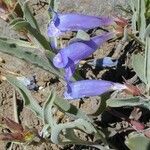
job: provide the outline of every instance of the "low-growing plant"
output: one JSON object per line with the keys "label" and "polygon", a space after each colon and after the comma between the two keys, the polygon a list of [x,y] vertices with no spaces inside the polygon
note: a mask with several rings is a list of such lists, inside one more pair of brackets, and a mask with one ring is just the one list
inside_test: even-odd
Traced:
{"label": "low-growing plant", "polygon": [[[93,146],[100,149],[104,149],[108,150],[115,147],[109,142],[108,137],[104,129],[96,124],[93,118],[72,104],[67,100],[83,99],[86,97],[97,96],[101,96],[101,102],[98,109],[93,116],[97,116],[101,114],[105,111],[112,113],[113,115],[130,124],[132,133],[129,134],[125,141],[125,143],[129,149],[134,150],[140,149],[141,150],[148,150],[149,148],[150,140],[149,129],[138,120],[131,119],[113,109],[117,107],[136,107],[143,108],[150,110],[149,94],[150,90],[150,68],[150,26],[149,22],[150,12],[150,0],[129,0],[128,3],[131,10],[125,10],[127,8],[119,7],[129,15],[129,19],[125,18],[110,16],[105,16],[99,17],[73,13],[62,14],[57,12],[58,4],[58,0],[48,0],[49,9],[47,10],[50,20],[47,31],[47,35],[45,35],[41,32],[37,22],[29,6],[29,1],[19,0],[2,0],[0,3],[0,7],[3,11],[0,17],[9,23],[10,28],[16,30],[19,34],[24,35],[25,40],[16,39],[12,39],[5,37],[0,37],[0,52],[15,56],[41,68],[57,76],[64,85],[66,89],[64,93],[64,97],[57,96],[55,90],[50,91],[47,100],[45,100],[42,107],[32,95],[20,78],[13,76],[13,73],[7,70],[1,77],[1,79],[6,80],[19,92],[22,97],[24,104],[24,106],[34,112],[37,117],[43,121],[43,129],[40,131],[36,131],[28,128],[24,128],[18,123],[8,118],[3,117],[3,123],[11,130],[12,128],[15,132],[0,134],[0,140],[15,142],[22,144],[35,144],[45,142],[66,145],[72,144]],[[121,55],[124,51],[124,46],[130,44],[133,40],[138,49],[128,51],[132,51],[131,55],[132,67],[136,74],[136,79],[139,78],[141,82],[145,84],[145,90],[144,92],[136,86],[125,80],[125,83],[118,83],[110,81],[100,80],[85,80],[79,72],[79,66],[86,64],[99,68],[99,67],[106,68],[117,67]],[[93,59],[89,61],[85,59],[92,55],[95,51],[101,47],[103,43],[111,39],[117,40],[116,38],[121,39],[115,51],[114,57],[105,57],[102,59]],[[64,48],[60,47],[61,37],[65,36],[66,32],[76,32],[76,36],[70,40],[68,45]],[[58,123],[54,115],[54,108],[56,108],[65,115],[72,119],[72,121]],[[93,36],[89,35],[87,31],[90,29],[95,29],[98,27],[107,27],[101,31],[103,31],[101,35]],[[95,139],[92,141],[86,141],[80,138],[77,133],[92,135]],[[124,98],[116,98],[116,94],[123,92],[131,96]],[[40,49],[42,52],[41,56],[35,52]]]}

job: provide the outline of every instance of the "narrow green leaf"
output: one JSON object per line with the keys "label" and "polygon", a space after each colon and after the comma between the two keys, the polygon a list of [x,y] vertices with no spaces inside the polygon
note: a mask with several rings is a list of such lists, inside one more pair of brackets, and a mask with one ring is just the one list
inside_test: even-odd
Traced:
{"label": "narrow green leaf", "polygon": [[50,132],[50,125],[49,124],[45,124],[42,129],[41,134],[42,132],[42,137],[45,138],[49,138],[51,133]]}
{"label": "narrow green leaf", "polygon": [[[93,143],[95,142],[84,141],[82,140],[77,136],[76,135],[74,131],[75,131],[74,128],[68,128],[67,130],[66,128],[65,134],[66,135],[64,135],[66,139],[63,140],[63,142],[60,142],[65,145],[72,144],[84,145],[89,146],[95,147],[102,150],[111,150],[104,147],[105,146],[100,146],[100,145]],[[97,140],[102,140],[103,141],[101,138]]]}
{"label": "narrow green leaf", "polygon": [[136,28],[136,24],[137,16],[135,11],[134,14],[132,16],[132,27],[133,33],[136,33],[137,29]]}
{"label": "narrow green leaf", "polygon": [[[49,0],[49,6],[53,11],[57,12],[58,8],[59,2],[58,0]],[[50,12],[50,16],[52,17],[53,13],[54,12]]]}
{"label": "narrow green leaf", "polygon": [[[54,18],[55,14],[56,11],[57,13],[59,1],[57,0],[49,0],[49,13],[48,13],[49,15],[49,19],[51,22],[52,18]],[[53,42],[56,46],[57,48],[58,42],[58,38],[56,37],[49,37],[49,42],[50,40],[52,44]]]}
{"label": "narrow green leaf", "polygon": [[100,99],[100,103],[99,107],[96,111],[96,112],[91,115],[93,116],[97,116],[101,114],[106,108],[106,102],[110,97],[110,93],[105,94],[101,95]]}
{"label": "narrow green leaf", "polygon": [[143,81],[146,85],[147,81],[145,74],[145,68],[144,70],[145,66],[144,67],[145,63],[144,65],[145,60],[143,59],[145,59],[143,55],[139,54],[133,54],[132,57],[132,62],[133,68],[136,73],[142,81]]}
{"label": "narrow green leaf", "polygon": [[67,100],[62,99],[64,98],[56,97],[55,101],[54,102],[55,105],[63,112],[68,113],[66,114],[71,115],[76,118],[81,118],[86,120],[90,122],[93,122],[92,119],[91,119],[83,112],[75,106],[67,101]]}
{"label": "narrow green leaf", "polygon": [[102,140],[104,144],[104,145],[108,145],[107,140],[105,134],[100,130],[104,130],[103,129],[99,129],[95,128],[97,132],[95,134],[96,139],[98,140]]}
{"label": "narrow green leaf", "polygon": [[45,102],[43,108],[43,115],[44,119],[43,117],[44,121],[44,124],[49,124],[51,127],[54,126],[54,122],[52,114],[52,108],[56,95],[54,91],[51,91],[51,92],[48,98]]}
{"label": "narrow green leaf", "polygon": [[142,41],[144,41],[144,34],[146,26],[145,11],[146,11],[145,8],[145,1],[143,0],[129,0],[129,2],[128,2],[131,8],[133,13],[132,18],[132,29],[133,33],[136,33],[137,29],[139,32],[139,36]]}
{"label": "narrow green leaf", "polygon": [[[90,123],[82,119],[78,119],[72,122],[68,122],[63,124],[60,124],[56,125],[53,129],[52,127],[51,134],[52,132],[51,137],[51,139],[54,143],[59,144],[57,143],[62,144],[72,144],[89,145],[94,145],[94,143],[92,142],[84,141],[80,139],[80,138],[75,135],[74,130],[75,129],[77,129],[85,133],[90,134],[97,134],[98,138],[98,140],[102,140],[105,145],[107,145],[106,139],[105,138],[104,133],[103,133],[100,131],[96,130],[94,126]],[[62,139],[60,135],[62,135],[62,132],[60,131],[66,131],[64,137],[65,135],[66,139]],[[67,137],[67,133],[71,133],[68,135]],[[95,145],[96,147],[96,144]]]}
{"label": "narrow green leaf", "polygon": [[137,3],[135,3],[136,8],[135,6],[137,17],[136,16],[137,20],[136,18],[137,23],[137,27],[138,31],[140,31],[141,21],[140,12],[141,14],[141,0],[137,0]]}
{"label": "narrow green leaf", "polygon": [[90,35],[84,31],[82,30],[78,30],[76,37],[69,40],[71,41],[68,42],[68,46],[69,45],[73,43],[75,43],[79,41],[90,41]]}
{"label": "narrow green leaf", "polygon": [[23,29],[23,28],[27,30],[28,32],[29,30],[29,32],[32,36],[36,38],[36,40],[40,43],[43,48],[47,50],[51,50],[50,45],[46,38],[36,29],[31,26],[29,22],[25,21],[19,21],[21,22],[17,22],[17,23],[12,25],[11,28],[13,28],[17,30]]}
{"label": "narrow green leaf", "polygon": [[27,48],[22,47],[17,45],[18,44],[12,43],[7,43],[6,41],[0,40],[0,52],[7,53],[7,54],[12,55],[19,58],[31,63],[34,65],[38,65],[37,66],[44,69],[45,70],[46,70],[63,79],[63,75],[56,69],[51,65],[50,64],[48,60],[46,58],[38,56],[38,55],[32,52],[32,49],[30,52],[28,47],[28,51],[27,49],[26,51]]}
{"label": "narrow green leaf", "polygon": [[133,13],[132,18],[132,29],[135,34],[136,32],[136,25],[137,17],[137,13],[135,9],[135,1],[133,0],[129,0],[128,2],[131,8]]}
{"label": "narrow green leaf", "polygon": [[[23,28],[30,32],[31,35],[36,38],[37,42],[38,40],[37,44],[40,43],[40,45],[44,48],[46,56],[49,61],[51,68],[53,68],[55,68],[51,70],[53,71],[55,69],[55,70],[59,70],[60,69],[56,69],[53,64],[52,61],[55,54],[53,53],[51,48],[50,45],[50,44],[44,36],[39,32],[37,32],[39,31],[35,29],[26,21],[19,21],[21,22],[17,22],[17,23],[12,25],[11,27],[17,29],[15,30],[23,29]],[[59,74],[59,77],[63,78],[63,72]]]}
{"label": "narrow green leaf", "polygon": [[51,131],[51,141],[56,144],[59,144],[63,142],[60,137],[60,134],[62,130],[67,129],[76,128],[80,130],[85,132],[86,133],[91,134],[96,132],[95,128],[92,126],[92,124],[82,119],[78,119],[72,122],[68,122],[63,124],[59,124],[54,126]]}
{"label": "narrow green leaf", "polygon": [[[92,142],[86,141],[81,140],[78,136],[76,136],[74,128],[67,128],[65,131],[65,135],[64,135],[66,139],[62,140],[64,141],[59,144],[63,144],[66,145],[71,144],[84,145],[88,146],[95,147],[101,150],[114,150],[107,147],[107,149],[105,146],[101,146],[100,144]],[[105,143],[106,140],[103,135],[104,135],[101,131],[100,133],[101,135],[99,139],[98,137],[98,140],[102,140],[105,145],[107,145],[106,141]]]}
{"label": "narrow green leaf", "polygon": [[34,17],[32,13],[29,8],[28,3],[29,1],[22,0],[18,0],[24,14],[24,18],[29,22],[32,27],[38,30],[39,33],[40,31],[38,25],[35,18]]}
{"label": "narrow green leaf", "polygon": [[89,33],[88,35],[85,31],[82,30],[80,30],[77,32],[76,39],[87,41],[91,40],[90,39]]}
{"label": "narrow green leaf", "polygon": [[149,24],[146,29],[144,33],[144,38],[145,38],[150,35],[150,24]]}
{"label": "narrow green leaf", "polygon": [[139,13],[140,17],[140,25],[139,36],[143,42],[144,40],[144,35],[146,27],[146,23],[145,12],[145,4],[144,0],[140,0],[140,13],[139,11],[140,15]]}
{"label": "narrow green leaf", "polygon": [[111,99],[110,97],[109,101],[108,99],[106,103],[107,103],[107,108],[108,106],[111,107],[117,107],[130,106],[134,106],[132,107],[136,106],[140,106],[144,103],[141,102],[139,97],[131,97],[131,98],[117,99],[117,98],[115,99]]}
{"label": "narrow green leaf", "polygon": [[132,98],[117,99],[111,99],[107,100],[107,108],[108,106],[111,107],[126,107],[124,106],[132,107],[137,106],[145,108],[150,110],[150,101],[146,99],[146,100],[140,97],[130,97]]}
{"label": "narrow green leaf", "polygon": [[8,82],[17,89],[21,96],[22,96],[24,103],[25,106],[33,111],[38,117],[42,118],[43,116],[42,109],[40,105],[38,104],[37,100],[34,99],[31,94],[29,90],[23,85],[21,81],[17,80],[17,78],[12,76],[8,76],[6,77]]}
{"label": "narrow green leaf", "polygon": [[0,40],[7,41],[5,42],[12,44],[10,43],[15,43],[16,45],[28,48],[34,48],[32,49],[39,48],[37,47],[31,43],[23,40],[16,39],[12,39],[4,37],[0,37]]}
{"label": "narrow green leaf", "polygon": [[145,0],[146,11],[145,14],[147,20],[149,20],[150,18],[149,19],[150,15],[150,0]]}
{"label": "narrow green leaf", "polygon": [[55,0],[49,0],[49,7],[51,7],[53,9],[54,8]]}
{"label": "narrow green leaf", "polygon": [[26,21],[22,18],[16,18],[12,20],[9,24],[9,26],[12,26],[19,22],[24,21]]}
{"label": "narrow green leaf", "polygon": [[147,81],[147,85],[150,89],[150,38],[148,35],[146,38],[145,54],[145,73]]}
{"label": "narrow green leaf", "polygon": [[69,128],[68,130],[67,128],[65,135],[64,135],[66,139],[65,143],[66,142],[69,141],[73,143],[76,142],[74,143],[81,142],[81,139],[75,135],[75,133],[73,128]]}

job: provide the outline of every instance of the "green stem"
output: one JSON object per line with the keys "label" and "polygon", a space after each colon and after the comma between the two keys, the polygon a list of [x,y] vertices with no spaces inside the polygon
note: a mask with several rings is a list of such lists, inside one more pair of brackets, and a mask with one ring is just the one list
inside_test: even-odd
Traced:
{"label": "green stem", "polygon": [[136,41],[138,43],[143,46],[145,46],[145,45],[139,38],[132,34],[128,34],[129,36],[130,37]]}

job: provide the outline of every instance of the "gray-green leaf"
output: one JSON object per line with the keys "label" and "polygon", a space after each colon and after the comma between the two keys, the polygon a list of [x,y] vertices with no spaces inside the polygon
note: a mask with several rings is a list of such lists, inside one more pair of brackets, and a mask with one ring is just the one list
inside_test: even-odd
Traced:
{"label": "gray-green leaf", "polygon": [[145,60],[143,59],[145,59],[143,55],[139,54],[133,54],[132,57],[132,62],[133,68],[136,73],[142,81],[146,84],[147,82],[145,75],[145,69],[144,71],[145,66],[144,68],[145,63],[144,65]]}
{"label": "gray-green leaf", "polygon": [[145,108],[150,110],[150,101],[146,99],[146,100],[140,97],[130,97],[132,98],[128,97],[130,98],[126,98],[122,99],[124,98],[120,99],[122,98],[118,99],[120,98],[112,99],[107,100],[107,106],[112,107],[122,107],[127,106],[132,107],[137,106]]}
{"label": "gray-green leaf", "polygon": [[40,32],[38,25],[35,18],[34,17],[32,13],[29,8],[28,3],[29,1],[22,0],[18,0],[23,12],[24,16],[25,19],[29,22],[32,27],[36,29]]}
{"label": "gray-green leaf", "polygon": [[19,58],[31,63],[34,65],[36,65],[41,68],[43,68],[43,69],[48,71],[59,77],[63,78],[63,76],[56,68],[55,69],[53,65],[51,65],[47,59],[43,57],[41,57],[36,54],[32,52],[32,48],[30,52],[29,50],[31,49],[23,47],[18,45],[15,43],[8,41],[7,43],[7,40],[0,40],[0,52],[6,53],[10,55],[12,55]]}
{"label": "gray-green leaf", "polygon": [[150,139],[149,139],[143,135],[139,133],[131,133],[127,139],[126,139],[125,143],[130,150],[150,150]]}
{"label": "gray-green leaf", "polygon": [[21,95],[23,99],[24,103],[25,106],[30,109],[34,112],[35,112],[38,117],[42,118],[43,116],[42,109],[40,105],[38,104],[37,100],[34,99],[31,94],[29,90],[23,85],[21,81],[17,80],[16,77],[10,76],[5,77],[7,78],[7,81],[15,87]]}

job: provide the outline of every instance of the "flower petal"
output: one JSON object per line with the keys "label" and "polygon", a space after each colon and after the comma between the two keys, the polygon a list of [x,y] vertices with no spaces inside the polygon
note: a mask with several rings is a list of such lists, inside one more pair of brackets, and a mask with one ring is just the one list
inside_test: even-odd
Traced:
{"label": "flower petal", "polygon": [[69,63],[65,68],[65,80],[68,81],[69,81],[71,77],[72,77],[75,72],[75,66],[74,62],[70,59],[69,58]]}
{"label": "flower petal", "polygon": [[113,23],[113,19],[109,17],[99,17],[86,15],[73,13],[63,14],[59,14],[55,13],[55,15],[53,19],[50,23],[48,27],[48,36],[52,37],[53,36],[57,37],[58,36],[62,35],[64,32],[71,31],[78,31],[79,29],[84,30],[86,30],[102,26],[106,26],[111,24]]}
{"label": "flower petal", "polygon": [[60,68],[64,68],[68,63],[68,56],[64,54],[66,53],[62,52],[64,51],[60,52],[53,58],[53,63],[55,67]]}
{"label": "flower petal", "polygon": [[119,61],[110,57],[105,57],[103,58],[103,62],[102,66],[105,67],[112,67],[117,66],[118,62]]}
{"label": "flower petal", "polygon": [[82,81],[77,81],[73,83],[72,82],[68,82],[67,87],[67,91],[65,91],[64,95],[65,99],[77,99],[85,97],[94,96],[100,95],[105,93],[108,92],[117,90],[118,91],[122,91],[126,89],[127,88],[126,85],[118,83],[110,82],[112,81],[98,80],[80,80]]}
{"label": "flower petal", "polygon": [[105,42],[110,39],[114,36],[114,33],[105,33],[103,34],[98,36],[92,37],[90,41],[79,41],[72,43],[67,47],[63,49],[60,50],[58,54],[54,57],[53,62],[54,65],[59,68],[64,68],[68,63],[68,58],[72,60],[75,63],[73,64],[77,64],[79,61],[88,57],[94,52]]}
{"label": "flower petal", "polygon": [[81,80],[83,81],[79,81],[72,83],[68,83],[67,87],[67,91],[64,94],[65,98],[68,99],[77,99],[85,97],[94,96],[100,95],[107,92],[112,91],[112,89],[114,85],[114,83],[109,81],[101,80]]}

